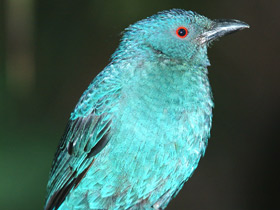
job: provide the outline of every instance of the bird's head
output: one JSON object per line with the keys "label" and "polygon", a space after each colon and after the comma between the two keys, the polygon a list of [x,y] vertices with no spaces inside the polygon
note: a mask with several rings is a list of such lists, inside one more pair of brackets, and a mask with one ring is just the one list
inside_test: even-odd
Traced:
{"label": "bird's head", "polygon": [[189,63],[208,65],[207,52],[207,46],[214,40],[220,37],[233,32],[249,27],[247,24],[236,20],[211,20],[205,17],[191,11],[187,11],[179,9],[174,9],[170,10],[164,11],[145,19],[137,22],[127,28],[124,34],[120,48],[120,50],[132,51],[137,48],[140,48],[150,50],[154,52],[155,56],[168,58],[174,60],[186,61]]}

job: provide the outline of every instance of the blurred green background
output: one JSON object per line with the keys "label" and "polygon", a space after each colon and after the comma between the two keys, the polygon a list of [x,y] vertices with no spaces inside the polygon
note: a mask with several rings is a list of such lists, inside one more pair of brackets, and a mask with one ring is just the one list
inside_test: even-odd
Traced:
{"label": "blurred green background", "polygon": [[193,0],[116,0],[112,1],[78,0],[0,0],[0,164],[1,168],[0,181],[0,210],[25,210],[42,209],[44,204],[45,190],[52,161],[57,145],[66,125],[69,115],[80,96],[90,82],[108,63],[109,58],[118,44],[121,31],[130,24],[164,9],[179,8],[193,10],[210,18],[233,18],[242,20],[250,24],[252,28],[221,39],[209,51],[210,60],[212,65],[209,69],[215,102],[213,127],[208,149],[193,177],[186,183],[183,189],[166,209],[225,209],[229,210],[244,209],[275,209],[279,195],[279,144],[280,92],[279,84],[280,70],[280,43],[279,38],[280,0],[263,1],[257,0],[244,1],[240,0],[213,0],[209,1]]}

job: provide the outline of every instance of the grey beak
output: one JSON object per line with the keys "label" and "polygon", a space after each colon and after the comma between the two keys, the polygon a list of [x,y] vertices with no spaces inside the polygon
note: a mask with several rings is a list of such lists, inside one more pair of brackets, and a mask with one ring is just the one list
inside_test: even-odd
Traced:
{"label": "grey beak", "polygon": [[237,20],[231,20],[219,19],[213,21],[213,24],[210,30],[206,31],[198,38],[200,43],[202,44],[206,42],[208,43],[218,38],[246,28],[249,28],[249,25],[241,21]]}

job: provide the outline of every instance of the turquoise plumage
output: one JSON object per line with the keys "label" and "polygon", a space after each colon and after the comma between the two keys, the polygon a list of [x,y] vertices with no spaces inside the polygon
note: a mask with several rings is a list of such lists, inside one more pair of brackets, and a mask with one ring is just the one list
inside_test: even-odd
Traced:
{"label": "turquoise plumage", "polygon": [[213,104],[211,92],[207,74],[207,67],[209,63],[207,56],[207,46],[213,40],[226,34],[248,27],[248,25],[239,21],[233,20],[214,21],[190,11],[174,9],[162,12],[129,26],[125,31],[119,47],[113,55],[110,63],[92,82],[82,96],[72,113],[54,160],[48,184],[48,191],[45,209],[50,210],[111,209],[164,209],[172,198],[177,194],[196,168],[200,159],[204,154],[210,134]]}

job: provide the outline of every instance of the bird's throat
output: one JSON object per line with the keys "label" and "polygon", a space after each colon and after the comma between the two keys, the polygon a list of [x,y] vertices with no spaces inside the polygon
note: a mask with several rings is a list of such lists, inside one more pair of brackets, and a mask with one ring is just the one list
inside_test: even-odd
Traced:
{"label": "bird's throat", "polygon": [[170,65],[162,63],[159,65],[142,65],[141,68],[135,70],[129,83],[124,85],[128,88],[125,91],[128,97],[128,100],[137,100],[139,104],[142,104],[152,109],[158,110],[174,108],[180,110],[191,108],[207,106],[205,104],[212,106],[211,89],[208,79],[206,67],[193,66],[191,69],[190,66],[182,65]]}

